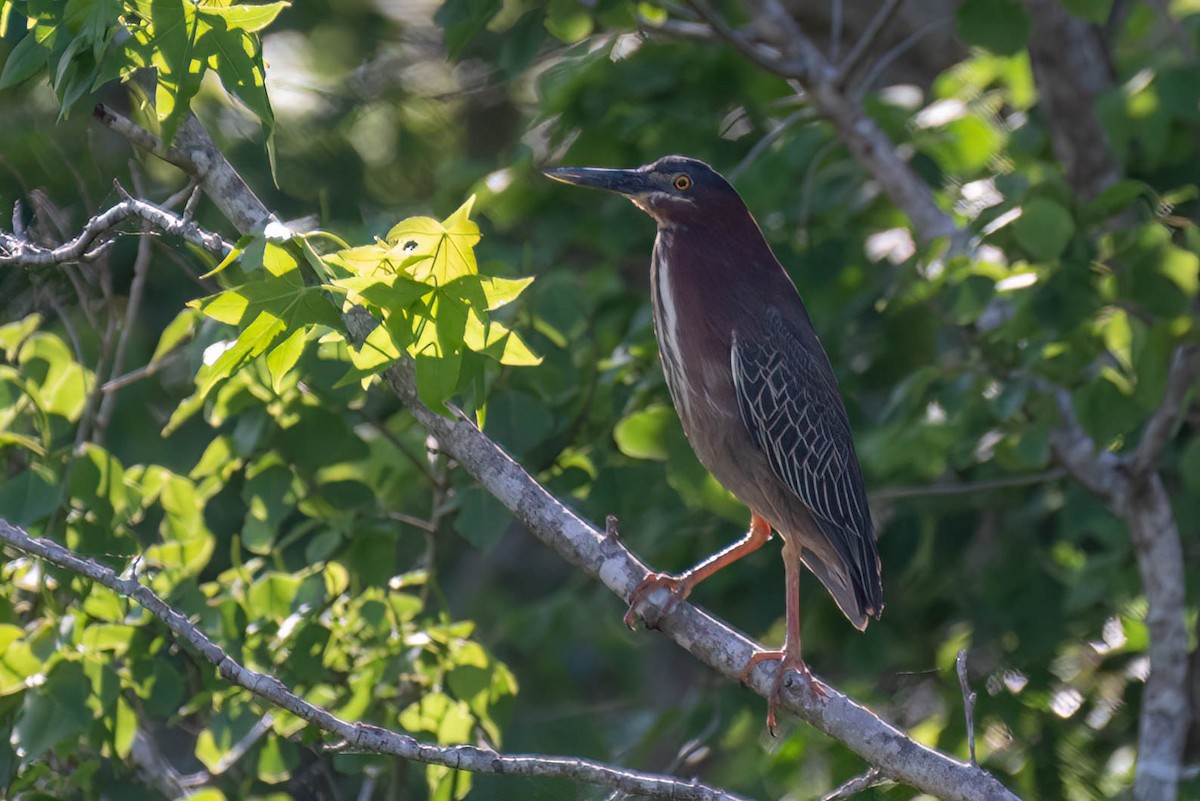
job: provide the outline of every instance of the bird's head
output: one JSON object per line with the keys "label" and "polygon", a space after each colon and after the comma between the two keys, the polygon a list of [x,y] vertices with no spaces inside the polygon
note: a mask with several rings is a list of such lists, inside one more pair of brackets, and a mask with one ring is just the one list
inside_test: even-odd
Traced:
{"label": "bird's head", "polygon": [[616,169],[581,167],[563,167],[545,170],[545,174],[552,179],[570,184],[608,190],[625,196],[662,226],[683,225],[703,219],[705,215],[744,212],[745,207],[735,190],[722,176],[702,161],[684,156],[671,155],[635,169]]}

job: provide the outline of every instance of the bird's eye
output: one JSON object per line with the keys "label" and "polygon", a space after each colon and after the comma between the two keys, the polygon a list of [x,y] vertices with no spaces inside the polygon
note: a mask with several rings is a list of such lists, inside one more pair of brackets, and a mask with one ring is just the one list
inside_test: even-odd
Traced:
{"label": "bird's eye", "polygon": [[681,174],[674,177],[673,184],[676,189],[680,191],[685,191],[691,188],[692,184],[691,178],[685,174]]}

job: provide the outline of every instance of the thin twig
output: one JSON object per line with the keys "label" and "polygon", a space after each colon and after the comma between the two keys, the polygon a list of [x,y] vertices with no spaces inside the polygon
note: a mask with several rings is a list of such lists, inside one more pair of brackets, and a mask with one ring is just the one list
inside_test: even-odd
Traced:
{"label": "thin twig", "polygon": [[836,84],[841,87],[847,86],[854,73],[859,67],[876,43],[879,36],[891,21],[905,0],[887,0],[872,17],[866,28],[853,47],[837,65]]}
{"label": "thin twig", "polygon": [[901,499],[968,494],[972,495],[992,491],[1045,483],[1059,479],[1067,474],[1061,466],[1036,473],[972,482],[919,486],[887,488],[870,493],[871,501],[891,501]]}
{"label": "thin twig", "polygon": [[971,765],[977,765],[974,717],[974,709],[977,698],[977,694],[970,689],[967,672],[967,649],[959,649],[956,659],[956,668],[964,705],[964,712]]}
{"label": "thin twig", "polygon": [[759,139],[746,155],[728,174],[728,179],[734,183],[748,167],[774,142],[778,139],[793,125],[812,116],[811,110],[807,108],[800,108],[778,123],[774,128]]}
{"label": "thin twig", "polygon": [[1200,345],[1186,344],[1176,348],[1173,354],[1166,387],[1162,402],[1149,421],[1136,450],[1130,460],[1129,467],[1133,476],[1143,476],[1154,467],[1158,457],[1169,440],[1186,411],[1184,402],[1188,392],[1194,389],[1200,372]]}
{"label": "thin twig", "polygon": [[[708,4],[706,0],[688,0],[689,4],[706,23],[723,39],[730,44],[752,62],[766,70],[783,75],[780,54],[759,44],[752,42],[739,32],[732,28],[719,13]],[[803,75],[789,69],[786,77],[799,78]]]}
{"label": "thin twig", "polygon": [[184,355],[182,351],[174,351],[164,355],[160,358],[132,371],[110,379],[101,386],[101,392],[110,393],[118,391],[123,388],[142,379],[153,375],[165,368],[172,365],[182,359]]}
{"label": "thin twig", "polygon": [[830,9],[830,35],[829,58],[836,63],[840,58],[841,43],[844,23],[844,9],[842,0],[831,0]]}
{"label": "thin twig", "polygon": [[854,95],[859,100],[870,91],[879,77],[894,61],[917,44],[926,36],[938,28],[953,22],[955,17],[950,15],[929,21],[908,35],[882,55],[872,66],[855,90]]}
{"label": "thin twig", "polygon": [[[139,239],[133,267],[133,275],[130,285],[124,318],[120,324],[119,336],[112,365],[109,371],[110,377],[119,375],[124,371],[128,348],[136,325],[145,290],[151,258],[150,222],[143,220],[142,235]],[[101,383],[99,390],[103,395],[95,422],[93,440],[98,444],[102,444],[115,407],[117,390],[106,389],[109,381]],[[134,169],[135,183],[140,182]]]}
{"label": "thin twig", "polygon": [[273,716],[269,713],[262,716],[248,732],[227,752],[223,754],[211,771],[204,770],[188,775],[182,776],[179,781],[182,788],[187,789],[203,786],[211,782],[214,777],[224,774],[244,757],[258,741],[270,731],[274,722]]}
{"label": "thin twig", "polygon": [[857,794],[884,783],[888,781],[877,767],[872,767],[862,774],[852,778],[822,797],[820,801],[843,801]]}
{"label": "thin twig", "polygon": [[341,739],[348,750],[392,755],[410,760],[479,773],[560,778],[617,789],[643,796],[700,801],[740,801],[738,796],[697,782],[618,768],[594,760],[542,755],[507,755],[474,746],[441,746],[424,743],[411,736],[370,724],[346,722],[323,707],[309,703],[288,689],[277,677],[246,668],[229,655],[194,624],[147,586],[131,578],[121,578],[111,569],[49,540],[30,537],[26,531],[0,518],[0,539],[16,550],[76,573],[137,602],[169,628],[176,638],[214,666],[225,680]]}

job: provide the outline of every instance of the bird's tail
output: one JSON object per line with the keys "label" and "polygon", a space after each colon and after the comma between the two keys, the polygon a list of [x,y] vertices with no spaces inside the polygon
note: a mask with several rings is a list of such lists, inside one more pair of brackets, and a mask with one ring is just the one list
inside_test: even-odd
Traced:
{"label": "bird's tail", "polygon": [[801,547],[801,561],[822,583],[831,595],[846,618],[860,631],[865,630],[871,617],[878,619],[883,612],[882,587],[879,578],[877,557],[874,576],[858,576],[840,559],[831,564],[809,549]]}

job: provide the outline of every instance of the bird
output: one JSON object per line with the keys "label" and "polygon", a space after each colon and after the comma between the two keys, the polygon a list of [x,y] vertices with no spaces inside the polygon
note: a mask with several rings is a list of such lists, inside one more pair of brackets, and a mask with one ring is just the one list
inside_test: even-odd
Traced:
{"label": "bird", "polygon": [[774,254],[754,217],[734,187],[708,163],[672,154],[637,168],[560,167],[544,170],[547,177],[563,183],[605,190],[624,196],[658,223],[650,269],[654,326],[667,387],[689,443],[706,470],[750,511],[749,529],[741,539],[679,575],[651,572],[630,592],[626,624],[635,625],[638,606],[660,588],[669,591],[667,610],[688,597],[695,586],[712,574],[762,547],[775,532],[780,536],[786,576],[786,634],[780,650],[755,650],[740,676],[745,683],[760,663],[778,662],[768,698],[767,728],[774,734],[778,700],[785,675],[794,670],[822,697],[828,696],[801,656],[799,585],[802,565],[821,582],[850,623],[861,631],[884,610],[881,567],[861,469],[835,373],[793,281]]}

